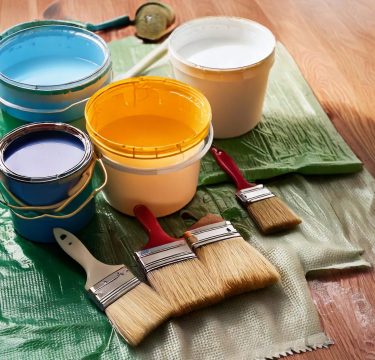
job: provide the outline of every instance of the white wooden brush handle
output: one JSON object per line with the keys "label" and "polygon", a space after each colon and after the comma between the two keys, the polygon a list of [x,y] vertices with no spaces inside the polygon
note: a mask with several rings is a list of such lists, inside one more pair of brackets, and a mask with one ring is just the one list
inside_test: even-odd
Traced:
{"label": "white wooden brush handle", "polygon": [[87,290],[107,276],[122,268],[125,265],[110,265],[102,263],[92,256],[91,254],[78,238],[68,231],[61,228],[55,228],[53,230],[56,241],[65,252],[67,254],[82,266],[86,270],[87,278],[85,288]]}
{"label": "white wooden brush handle", "polygon": [[118,75],[112,80],[115,81],[130,78],[135,76],[141,73],[146,69],[153,64],[167,53],[168,49],[168,39],[167,39],[157,47],[149,53],[140,61],[131,68],[126,72]]}

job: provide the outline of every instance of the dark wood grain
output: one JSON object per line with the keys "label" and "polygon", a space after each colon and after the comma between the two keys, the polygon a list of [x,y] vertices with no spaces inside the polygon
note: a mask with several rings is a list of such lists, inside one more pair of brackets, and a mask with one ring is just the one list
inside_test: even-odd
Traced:
{"label": "dark wood grain", "polygon": [[[269,27],[292,54],[312,89],[335,126],[354,151],[359,156],[371,173],[375,175],[375,12],[375,0],[369,0],[221,0],[181,1],[165,1],[172,5],[177,13],[177,21],[181,22],[197,17],[211,15],[226,15],[239,16],[255,20]],[[333,359],[341,360],[350,359],[375,359],[375,271],[331,275],[309,281],[311,292],[320,314],[325,331],[335,340],[336,344],[328,349],[297,355],[293,358],[314,360]],[[51,0],[0,0],[0,31],[17,23],[43,17],[44,13],[47,17],[70,18],[83,21],[98,22],[123,14],[133,15],[140,1],[110,0],[59,0],[50,8]],[[133,34],[134,30],[130,28],[101,34],[106,41]]]}

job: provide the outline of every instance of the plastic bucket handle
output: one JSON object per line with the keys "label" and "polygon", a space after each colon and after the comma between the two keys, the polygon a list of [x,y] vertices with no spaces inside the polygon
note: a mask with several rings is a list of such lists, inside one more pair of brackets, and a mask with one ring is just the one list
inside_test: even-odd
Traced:
{"label": "plastic bucket handle", "polygon": [[36,109],[24,107],[13,103],[8,101],[1,97],[0,98],[0,103],[10,108],[21,111],[25,112],[43,114],[50,114],[61,113],[88,101],[89,99],[90,98],[85,98],[69,105],[64,108],[58,109]]}

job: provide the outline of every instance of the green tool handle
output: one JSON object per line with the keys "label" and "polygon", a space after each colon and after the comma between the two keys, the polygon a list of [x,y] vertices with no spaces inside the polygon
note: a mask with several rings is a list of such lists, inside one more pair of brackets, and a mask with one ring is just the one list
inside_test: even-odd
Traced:
{"label": "green tool handle", "polygon": [[94,24],[88,23],[86,25],[87,30],[93,31],[93,32],[113,29],[121,27],[125,27],[133,24],[133,21],[128,17],[130,16],[122,16],[98,24]]}

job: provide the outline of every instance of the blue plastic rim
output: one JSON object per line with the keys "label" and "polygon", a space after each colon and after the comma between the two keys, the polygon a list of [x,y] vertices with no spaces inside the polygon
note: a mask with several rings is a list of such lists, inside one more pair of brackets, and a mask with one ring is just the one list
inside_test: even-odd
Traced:
{"label": "blue plastic rim", "polygon": [[64,25],[44,25],[25,29],[8,36],[0,45],[0,80],[26,89],[45,90],[60,90],[65,87],[77,86],[96,74],[107,62],[109,55],[105,43],[96,35],[81,28]]}
{"label": "blue plastic rim", "polygon": [[10,31],[0,40],[0,105],[2,110],[23,121],[34,122],[56,121],[67,122],[83,117],[84,107],[89,97],[102,87],[108,84],[112,77],[112,67],[109,50],[104,40],[95,34],[79,26],[66,24],[59,22],[40,22],[25,23],[25,28],[21,24],[15,28],[14,32]]}
{"label": "blue plastic rim", "polygon": [[0,169],[4,186],[14,195],[24,203],[30,205],[37,205],[41,206],[54,204],[67,198],[70,189],[76,185],[93,160],[93,147],[86,133],[68,124],[56,123],[35,123],[19,127],[6,135],[0,140]]}

